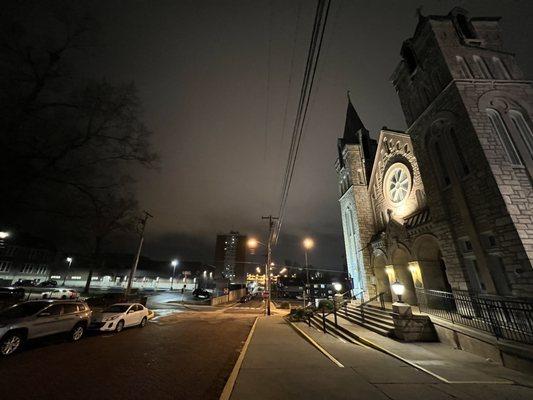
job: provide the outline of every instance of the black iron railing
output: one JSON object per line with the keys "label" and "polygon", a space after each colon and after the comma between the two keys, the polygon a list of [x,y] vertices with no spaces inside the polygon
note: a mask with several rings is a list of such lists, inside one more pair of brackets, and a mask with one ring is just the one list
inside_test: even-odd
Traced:
{"label": "black iron railing", "polygon": [[498,339],[502,338],[525,343],[533,344],[533,300],[520,300],[511,298],[481,295],[461,291],[447,292],[423,289],[417,289],[417,295],[421,312],[437,316],[455,323],[471,327],[490,333]]}
{"label": "black iron railing", "polygon": [[364,302],[359,305],[361,316],[362,321],[364,324],[365,320],[365,307],[369,305],[371,303],[379,300],[380,304],[380,308],[381,310],[385,310],[384,292],[382,292],[372,297],[368,300]]}

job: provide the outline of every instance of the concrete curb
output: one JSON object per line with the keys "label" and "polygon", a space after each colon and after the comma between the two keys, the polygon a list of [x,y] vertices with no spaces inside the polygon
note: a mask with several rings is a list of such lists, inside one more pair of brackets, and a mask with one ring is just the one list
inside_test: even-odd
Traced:
{"label": "concrete curb", "polygon": [[238,358],[219,398],[219,400],[229,400],[231,396],[238,375],[248,347],[256,327],[257,322],[260,317],[256,317],[251,329],[244,344],[240,354]]}

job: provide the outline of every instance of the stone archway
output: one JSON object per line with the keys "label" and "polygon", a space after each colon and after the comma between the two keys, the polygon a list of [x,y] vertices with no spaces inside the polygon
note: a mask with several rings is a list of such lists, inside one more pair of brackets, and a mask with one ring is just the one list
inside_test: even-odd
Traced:
{"label": "stone archway", "polygon": [[[409,254],[406,249],[400,247],[395,249],[392,255],[392,261],[395,273],[397,280],[405,286],[405,291],[402,297],[403,301],[412,305],[417,305],[418,303],[414,284],[412,275],[409,269],[409,262],[410,258]],[[394,296],[394,300],[396,300],[396,296]]]}
{"label": "stone archway", "polygon": [[446,272],[446,268],[438,242],[434,236],[429,235],[425,235],[420,237],[416,240],[413,248],[416,259],[422,275],[423,285],[425,289],[444,291],[451,292],[451,287]]}
{"label": "stone archway", "polygon": [[392,297],[391,293],[389,277],[386,271],[387,261],[383,254],[378,254],[374,256],[373,264],[374,268],[374,272],[376,279],[376,287],[377,293],[384,293],[384,299],[388,302],[392,301]]}

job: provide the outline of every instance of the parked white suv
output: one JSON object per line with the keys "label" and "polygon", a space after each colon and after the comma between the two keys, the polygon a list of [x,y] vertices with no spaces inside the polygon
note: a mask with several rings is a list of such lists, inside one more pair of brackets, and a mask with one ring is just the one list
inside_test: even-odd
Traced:
{"label": "parked white suv", "polygon": [[26,340],[59,333],[68,332],[70,340],[75,341],[80,340],[90,323],[92,312],[85,302],[78,301],[48,300],[38,300],[19,303],[0,312],[0,355],[5,356],[10,355],[20,349]]}

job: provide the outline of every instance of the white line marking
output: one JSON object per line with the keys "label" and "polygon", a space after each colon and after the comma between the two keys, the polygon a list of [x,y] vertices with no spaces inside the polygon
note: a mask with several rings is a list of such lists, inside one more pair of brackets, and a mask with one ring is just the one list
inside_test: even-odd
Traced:
{"label": "white line marking", "polygon": [[326,350],[322,347],[313,339],[302,330],[290,321],[286,320],[292,327],[296,330],[311,344],[315,347],[321,352],[329,359],[340,368],[344,368],[344,365],[341,363],[332,355]]}
{"label": "white line marking", "polygon": [[229,400],[230,398],[244,358],[244,357],[253,334],[259,317],[256,317],[253,325],[244,344],[240,354],[234,367],[229,377],[219,398],[219,400]]}

